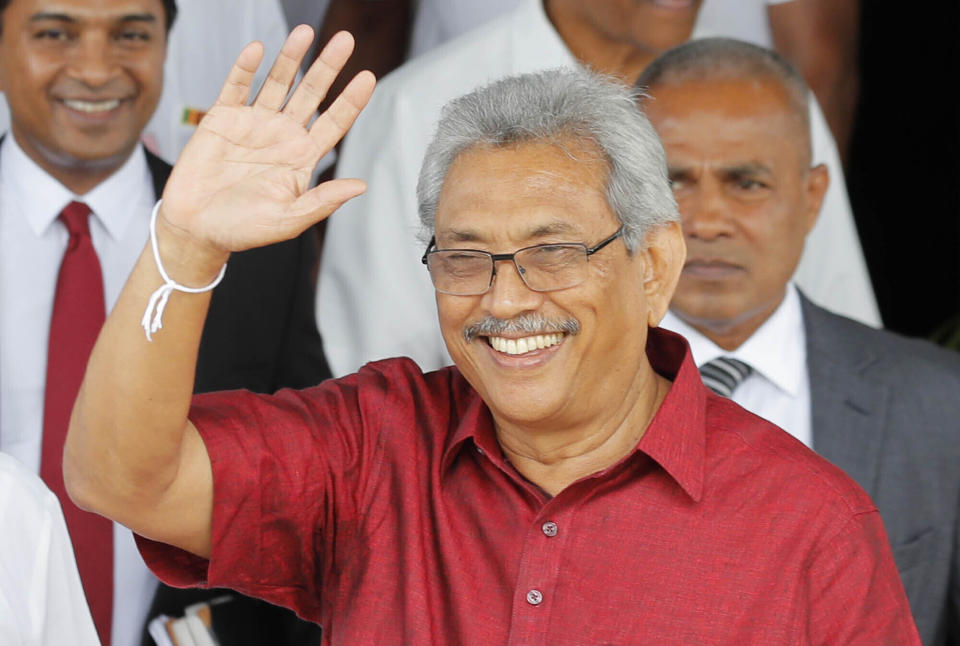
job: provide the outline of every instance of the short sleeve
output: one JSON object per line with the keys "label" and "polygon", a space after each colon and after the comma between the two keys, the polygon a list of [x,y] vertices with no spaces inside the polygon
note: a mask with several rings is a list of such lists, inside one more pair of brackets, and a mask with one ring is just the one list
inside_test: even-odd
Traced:
{"label": "short sleeve", "polygon": [[358,374],[302,391],[284,390],[272,396],[236,391],[195,396],[189,417],[198,428],[210,457],[214,481],[214,508],[212,522],[212,558],[208,561],[183,551],[138,537],[138,544],[148,565],[163,581],[176,586],[226,587],[297,611],[304,618],[319,621],[322,582],[331,570],[335,542],[349,543],[349,529],[378,462],[376,434],[367,431],[376,427],[387,383],[376,373],[367,376],[364,401],[358,396]]}

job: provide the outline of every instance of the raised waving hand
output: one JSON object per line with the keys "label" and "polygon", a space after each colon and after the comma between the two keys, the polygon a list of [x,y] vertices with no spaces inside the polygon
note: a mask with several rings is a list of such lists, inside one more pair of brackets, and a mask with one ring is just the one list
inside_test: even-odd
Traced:
{"label": "raised waving hand", "polygon": [[369,71],[356,75],[325,112],[310,123],[321,101],[353,51],[353,38],[347,32],[336,33],[287,99],[302,59],[312,44],[313,31],[303,24],[291,32],[256,98],[250,103],[251,82],[264,54],[261,43],[252,43],[240,52],[215,104],[202,121],[179,158],[165,190],[160,215],[166,223],[201,244],[222,252],[238,251],[292,238],[314,223],[328,216],[343,202],[363,192],[366,185],[358,179],[335,179],[310,189],[313,167],[346,133],[372,93],[376,81]]}

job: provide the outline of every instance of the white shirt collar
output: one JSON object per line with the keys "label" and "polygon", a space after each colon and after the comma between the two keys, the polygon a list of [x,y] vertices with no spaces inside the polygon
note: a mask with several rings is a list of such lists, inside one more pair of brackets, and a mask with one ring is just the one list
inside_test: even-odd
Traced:
{"label": "white shirt collar", "polygon": [[672,312],[668,312],[661,323],[661,327],[677,332],[688,340],[694,360],[698,366],[720,356],[730,356],[746,362],[757,372],[761,374],[780,389],[795,397],[804,385],[806,358],[806,343],[800,299],[796,287],[791,283],[781,304],[751,337],[733,351],[726,351],[715,344]]}
{"label": "white shirt collar", "polygon": [[[20,206],[16,210],[25,214],[30,227],[37,236],[41,236],[58,217],[63,208],[72,201],[77,200],[87,204],[104,230],[115,240],[122,237],[134,214],[131,206],[145,199],[144,191],[152,188],[150,181],[143,182],[144,177],[150,178],[143,146],[137,145],[134,151],[119,169],[83,196],[77,196],[30,159],[18,144],[12,133],[8,133],[0,147],[0,164],[3,168],[3,189],[11,203]],[[146,196],[147,201],[153,201],[152,196]]]}

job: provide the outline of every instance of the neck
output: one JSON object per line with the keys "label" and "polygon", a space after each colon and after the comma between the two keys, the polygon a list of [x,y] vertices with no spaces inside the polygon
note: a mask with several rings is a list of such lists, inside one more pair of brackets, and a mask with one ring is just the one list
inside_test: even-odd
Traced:
{"label": "neck", "polygon": [[545,9],[549,19],[573,55],[595,71],[617,77],[626,84],[632,85],[640,74],[656,56],[657,52],[646,50],[633,41],[619,40],[600,30],[589,20],[578,12],[575,4],[560,0],[545,0]]}
{"label": "neck", "polygon": [[632,396],[620,398],[620,405],[600,415],[583,416],[574,423],[533,428],[495,419],[497,437],[505,456],[521,475],[551,495],[555,495],[576,481],[614,465],[635,449],[670,388],[670,381],[656,374],[647,363],[644,370],[639,371],[634,385],[629,389]]}
{"label": "neck", "polygon": [[106,158],[90,160],[78,159],[59,152],[24,144],[23,140],[14,131],[13,135],[22,151],[42,169],[74,194],[80,196],[85,194],[107,179],[123,165],[134,151],[135,146],[125,152]]}
{"label": "neck", "polygon": [[673,312],[685,322],[702,334],[717,346],[727,351],[732,351],[737,349],[755,333],[776,311],[782,302],[783,298],[772,304],[746,313],[734,319],[722,319],[698,318],[677,310]]}

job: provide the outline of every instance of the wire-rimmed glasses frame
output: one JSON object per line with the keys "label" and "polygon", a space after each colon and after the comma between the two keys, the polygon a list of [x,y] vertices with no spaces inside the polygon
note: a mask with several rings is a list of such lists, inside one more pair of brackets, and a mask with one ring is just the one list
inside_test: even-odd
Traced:
{"label": "wire-rimmed glasses frame", "polygon": [[496,263],[500,261],[511,261],[526,286],[533,291],[546,292],[570,288],[581,284],[587,277],[586,269],[589,257],[602,249],[624,234],[622,225],[616,232],[591,248],[583,243],[550,243],[534,245],[520,249],[512,253],[496,254],[474,249],[435,249],[435,236],[431,239],[420,261],[427,267],[436,291],[448,295],[471,296],[484,294],[491,288],[496,272]]}

